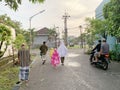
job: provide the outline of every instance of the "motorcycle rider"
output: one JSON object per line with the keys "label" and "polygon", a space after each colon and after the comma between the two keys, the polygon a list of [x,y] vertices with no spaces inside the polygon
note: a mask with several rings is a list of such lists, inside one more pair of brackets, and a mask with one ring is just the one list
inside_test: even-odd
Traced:
{"label": "motorcycle rider", "polygon": [[95,61],[93,62],[98,62],[98,57],[100,56],[101,44],[101,40],[98,40],[98,43],[92,51],[96,50],[95,57]]}
{"label": "motorcycle rider", "polygon": [[106,42],[105,38],[102,42],[100,53],[101,56],[108,55],[109,55],[109,44],[107,43]]}

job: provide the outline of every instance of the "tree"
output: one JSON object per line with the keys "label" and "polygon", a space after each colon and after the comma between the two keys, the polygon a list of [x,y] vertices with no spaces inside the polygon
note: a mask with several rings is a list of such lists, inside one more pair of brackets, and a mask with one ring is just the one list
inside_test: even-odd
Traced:
{"label": "tree", "polygon": [[[23,4],[22,3],[22,0],[5,0],[3,1],[7,4],[4,5],[7,5],[12,9],[16,11],[18,9],[19,5]],[[41,3],[45,0],[29,0],[29,2],[35,3],[39,2],[37,3]],[[2,1],[4,0],[0,0],[0,2]]]}
{"label": "tree", "polygon": [[14,42],[15,46],[15,48],[19,49],[22,43],[26,43],[25,38],[22,34],[18,34]]}
{"label": "tree", "polygon": [[108,33],[111,35],[116,37],[120,37],[120,7],[119,3],[120,5],[120,0],[112,0],[104,6],[103,13],[104,17],[108,22],[110,24],[109,28],[110,26]]}
{"label": "tree", "polygon": [[87,32],[92,34],[93,35],[97,35],[98,34],[102,36],[103,38],[107,39],[107,35],[109,34],[109,29],[111,24],[106,20],[103,20],[91,18],[86,18],[86,21],[88,25],[87,29],[86,27]]}
{"label": "tree", "polygon": [[104,22],[105,24],[105,22],[98,19],[90,18],[86,18],[86,21],[87,25],[86,23],[87,27],[85,28],[86,32],[85,34],[84,32],[84,39],[87,44],[88,44],[89,48],[92,48],[93,45],[95,40],[100,39],[102,38],[100,37],[104,37],[105,38],[106,37],[105,33],[106,31],[105,26]]}
{"label": "tree", "polygon": [[5,15],[1,15],[0,18],[0,23],[2,23],[15,29],[16,33],[16,36],[18,34],[22,34],[23,33],[23,29],[21,29],[21,23],[20,22],[11,20],[10,16],[9,18],[5,13]]}
{"label": "tree", "polygon": [[50,42],[54,37],[55,39],[57,37],[57,33],[55,28],[52,28],[48,30],[49,38]]}
{"label": "tree", "polygon": [[24,35],[25,37],[26,42],[29,43],[30,40],[29,37],[30,36],[28,31],[25,30],[21,28],[21,23],[20,22],[11,20],[10,16],[9,18],[5,13],[5,15],[1,15],[0,18],[0,23],[1,23],[7,26],[11,27],[15,30],[16,34],[16,36],[20,34]]}
{"label": "tree", "polygon": [[[10,43],[11,37],[11,30],[6,26],[2,24],[0,24],[0,56],[1,58],[4,54],[6,50],[9,43]],[[4,44],[5,46],[4,50],[3,51]]]}

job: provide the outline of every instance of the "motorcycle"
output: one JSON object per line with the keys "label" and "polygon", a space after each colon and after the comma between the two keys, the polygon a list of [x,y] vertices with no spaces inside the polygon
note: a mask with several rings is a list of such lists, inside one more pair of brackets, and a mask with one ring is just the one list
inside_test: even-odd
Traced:
{"label": "motorcycle", "polygon": [[89,54],[91,54],[90,57],[90,61],[91,65],[94,65],[100,67],[104,70],[107,70],[108,68],[109,63],[110,63],[109,59],[109,55],[108,54],[104,55],[102,55],[99,57],[98,58],[98,62],[95,62],[95,51],[93,51]]}

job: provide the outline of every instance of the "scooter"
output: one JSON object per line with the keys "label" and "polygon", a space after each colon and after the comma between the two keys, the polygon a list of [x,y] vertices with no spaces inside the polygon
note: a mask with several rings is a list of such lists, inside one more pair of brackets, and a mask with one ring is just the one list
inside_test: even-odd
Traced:
{"label": "scooter", "polygon": [[89,54],[91,54],[90,57],[90,61],[91,65],[95,65],[96,67],[100,67],[104,70],[107,70],[108,68],[109,63],[110,63],[109,59],[109,55],[108,54],[104,55],[102,55],[99,57],[98,58],[98,62],[94,62],[95,60],[95,55],[94,57],[95,51],[93,51]]}

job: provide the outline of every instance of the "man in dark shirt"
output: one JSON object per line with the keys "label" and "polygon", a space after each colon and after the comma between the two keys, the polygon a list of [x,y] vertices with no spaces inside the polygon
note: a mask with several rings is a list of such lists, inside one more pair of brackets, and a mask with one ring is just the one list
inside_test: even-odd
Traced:
{"label": "man in dark shirt", "polygon": [[98,43],[92,51],[96,50],[95,57],[95,62],[99,61],[98,60],[99,54],[100,56],[101,44],[101,40],[98,40]]}
{"label": "man in dark shirt", "polygon": [[106,40],[103,40],[103,42],[101,46],[100,54],[103,55],[109,54],[109,44],[106,43]]}
{"label": "man in dark shirt", "polygon": [[46,54],[48,50],[48,48],[45,41],[44,43],[43,41],[43,45],[41,45],[39,49],[40,49],[40,52],[41,58],[43,62],[42,64],[44,64],[46,60]]}

